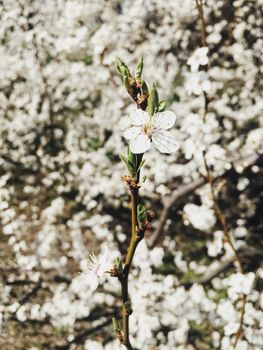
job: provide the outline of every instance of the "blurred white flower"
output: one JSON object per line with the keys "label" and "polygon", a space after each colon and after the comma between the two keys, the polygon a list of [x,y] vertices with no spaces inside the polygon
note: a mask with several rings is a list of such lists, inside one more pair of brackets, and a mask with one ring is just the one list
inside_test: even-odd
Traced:
{"label": "blurred white flower", "polygon": [[179,145],[174,136],[167,130],[171,128],[174,124],[176,119],[176,115],[171,111],[167,111],[155,113],[151,118],[147,112],[140,110],[134,110],[130,115],[131,122],[133,126],[124,132],[124,136],[130,143],[130,148],[132,152],[136,154],[140,154],[145,152],[150,149],[152,142],[158,150],[162,153],[173,153],[178,149]]}
{"label": "blurred white flower", "polygon": [[255,278],[255,274],[252,272],[250,272],[246,274],[238,273],[233,274],[229,277],[228,284],[230,288],[228,290],[228,294],[230,298],[235,300],[238,296],[238,295],[242,293],[247,295],[251,292],[254,282]]}
{"label": "blurred white flower", "polygon": [[186,80],[185,88],[188,94],[191,95],[191,94],[200,95],[204,92],[209,93],[212,88],[212,85],[206,72],[202,71],[200,72],[192,72],[188,77]]}
{"label": "blurred white flower", "polygon": [[200,65],[201,66],[207,65],[209,61],[208,58],[207,53],[208,55],[208,47],[200,47],[202,48],[198,48],[189,59],[188,58],[187,64],[190,65],[192,73],[193,72],[197,72]]}
{"label": "blurred white flower", "polygon": [[89,255],[87,267],[87,271],[84,271],[84,274],[88,276],[88,282],[89,280],[91,290],[93,291],[97,288],[99,283],[99,279],[102,277],[104,273],[110,269],[111,265],[109,262],[109,258],[108,251],[106,248],[102,254],[98,259],[93,252]]}
{"label": "blurred white flower", "polygon": [[214,226],[216,221],[214,213],[214,211],[204,205],[199,206],[191,203],[184,205],[184,212],[187,219],[189,220],[193,227],[197,228],[197,229],[206,231],[210,229]]}
{"label": "blurred white flower", "polygon": [[208,250],[208,255],[212,257],[215,257],[222,252],[223,246],[223,241],[224,235],[223,231],[215,231],[214,234],[214,239],[212,242],[208,242],[207,244]]}

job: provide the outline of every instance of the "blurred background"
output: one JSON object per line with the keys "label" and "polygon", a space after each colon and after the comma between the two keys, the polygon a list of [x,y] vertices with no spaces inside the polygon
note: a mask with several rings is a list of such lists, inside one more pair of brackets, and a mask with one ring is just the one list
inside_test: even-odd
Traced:
{"label": "blurred background", "polygon": [[[173,131],[180,143],[180,148],[176,155],[163,155],[152,149],[145,154],[146,163],[143,173],[147,178],[140,192],[145,205],[155,211],[156,217],[151,230],[139,245],[130,279],[130,294],[132,299],[131,338],[136,349],[153,350],[229,350],[240,323],[240,292],[248,293],[242,336],[236,348],[240,350],[262,350],[263,343],[262,193],[262,142],[263,138],[262,61],[262,30],[263,0],[204,1],[209,65],[196,51],[201,46],[201,28],[195,1],[189,0],[108,0],[2,0],[0,4],[0,265],[1,273],[0,296],[0,347],[4,350],[102,350],[123,349],[115,338],[110,318],[120,316],[120,286],[115,278],[106,278],[96,291],[92,292],[80,272],[86,271],[88,255],[93,251],[99,255],[106,247],[110,250],[112,261],[116,256],[125,255],[129,241],[130,227],[129,192],[120,177],[127,171],[119,156],[127,151],[122,135],[129,123],[127,116],[135,107],[122,84],[116,68],[115,57],[120,56],[130,68],[135,68],[140,56],[144,56],[145,67],[143,77],[149,85],[155,82],[161,99],[167,100],[167,109],[176,112],[177,120]],[[208,164],[216,179],[216,192],[232,238],[242,258],[246,275],[238,274],[232,251],[224,240],[222,228],[214,212],[202,155],[205,148]],[[204,92],[210,102],[206,118],[203,124]]]}

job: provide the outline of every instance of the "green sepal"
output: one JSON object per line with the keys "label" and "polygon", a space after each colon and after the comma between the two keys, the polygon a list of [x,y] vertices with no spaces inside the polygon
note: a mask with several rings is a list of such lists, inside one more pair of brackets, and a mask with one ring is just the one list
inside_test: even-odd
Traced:
{"label": "green sepal", "polygon": [[137,172],[139,172],[145,163],[145,159],[142,159],[137,169]]}
{"label": "green sepal", "polygon": [[157,92],[155,84],[154,83],[150,91],[148,101],[148,108],[147,106],[148,114],[151,116],[153,116],[155,112],[159,111],[158,110],[159,100],[158,96],[158,92]]}
{"label": "green sepal", "polygon": [[163,100],[159,102],[158,108],[158,112],[163,112],[165,109],[166,105],[166,101],[164,100]]}
{"label": "green sepal", "polygon": [[128,147],[128,158],[127,158],[129,165],[132,169],[133,173],[133,176],[137,174],[140,170],[142,167],[144,163],[143,156],[143,154],[135,154],[131,152],[130,147]]}
{"label": "green sepal", "polygon": [[140,229],[144,228],[147,222],[147,211],[144,205],[141,204],[137,206],[137,216],[138,224]]}
{"label": "green sepal", "polygon": [[120,334],[121,332],[121,327],[119,321],[114,317],[112,317],[112,322],[114,330],[116,333],[116,334]]}
{"label": "green sepal", "polygon": [[143,58],[143,56],[142,56],[139,61],[139,62],[135,71],[135,79],[137,79],[141,78],[142,73],[144,65]]}

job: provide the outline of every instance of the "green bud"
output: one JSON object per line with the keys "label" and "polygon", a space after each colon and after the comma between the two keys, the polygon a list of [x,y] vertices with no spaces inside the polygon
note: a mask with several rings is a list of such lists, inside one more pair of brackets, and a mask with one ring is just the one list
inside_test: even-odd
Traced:
{"label": "green bud", "polygon": [[158,92],[157,92],[155,84],[154,83],[150,91],[148,101],[148,112],[150,116],[153,116],[154,114],[158,109],[159,100],[158,96]]}
{"label": "green bud", "polygon": [[136,69],[135,74],[135,79],[141,78],[142,73],[144,64],[143,60],[143,56],[141,57]]}
{"label": "green bud", "polygon": [[126,301],[124,304],[125,308],[127,313],[130,314],[132,313],[132,310],[130,301]]}
{"label": "green bud", "polygon": [[118,256],[115,260],[115,265],[118,271],[118,273],[121,273],[119,274],[123,273],[123,269],[122,262]]}
{"label": "green bud", "polygon": [[145,226],[147,222],[147,211],[144,205],[141,204],[137,206],[137,218],[139,226],[140,229],[145,227]]}
{"label": "green bud", "polygon": [[121,328],[118,320],[114,317],[113,316],[112,321],[114,330],[118,335],[121,331]]}

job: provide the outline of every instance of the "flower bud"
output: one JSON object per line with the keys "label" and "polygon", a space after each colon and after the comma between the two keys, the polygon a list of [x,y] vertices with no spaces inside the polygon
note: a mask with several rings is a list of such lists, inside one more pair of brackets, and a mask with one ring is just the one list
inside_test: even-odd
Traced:
{"label": "flower bud", "polygon": [[148,222],[152,222],[155,216],[155,213],[151,210],[147,210],[147,218]]}
{"label": "flower bud", "polygon": [[122,274],[123,273],[123,269],[122,262],[118,256],[115,260],[115,264],[114,264],[118,272],[118,274]]}
{"label": "flower bud", "polygon": [[126,312],[129,316],[130,315],[132,314],[132,310],[130,301],[126,301],[124,304],[125,306]]}
{"label": "flower bud", "polygon": [[144,205],[141,204],[137,206],[137,216],[138,224],[140,229],[144,228],[147,222],[147,211]]}

